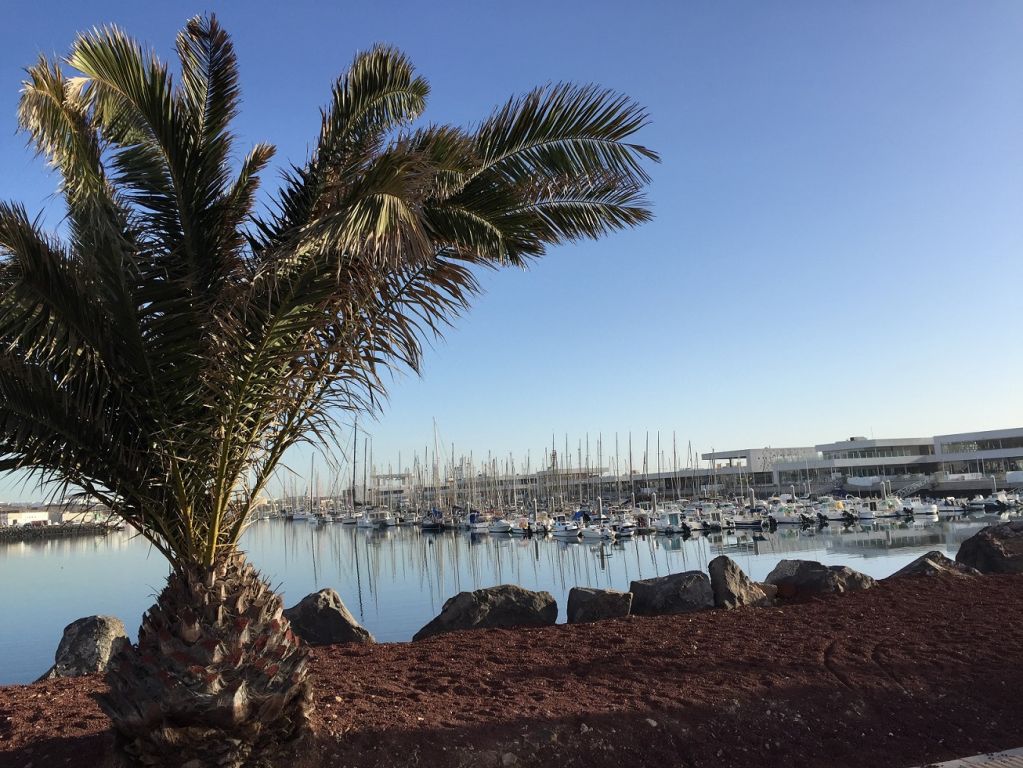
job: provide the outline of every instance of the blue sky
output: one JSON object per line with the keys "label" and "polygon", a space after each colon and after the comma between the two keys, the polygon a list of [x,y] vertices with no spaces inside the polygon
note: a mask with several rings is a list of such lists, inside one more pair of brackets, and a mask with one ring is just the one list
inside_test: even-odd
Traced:
{"label": "blue sky", "polygon": [[[595,82],[627,93],[647,107],[653,120],[640,139],[663,155],[649,193],[657,219],[647,226],[600,241],[559,248],[528,270],[486,275],[486,295],[428,355],[423,378],[400,377],[381,418],[369,426],[379,466],[432,444],[434,418],[443,441],[461,453],[539,456],[555,432],[559,445],[598,435],[660,433],[700,449],[814,444],[859,434],[894,437],[1022,425],[1019,305],[1023,284],[1023,46],[1023,4],[1016,2],[643,2],[322,3],[44,2],[7,9],[0,39],[0,199],[20,199],[33,213],[49,207],[56,183],[15,132],[15,108],[22,69],[41,52],[66,52],[77,30],[113,21],[169,57],[175,32],[190,14],[214,10],[233,35],[241,61],[244,104],[236,129],[243,143],[274,141],[282,161],[304,159],[332,80],[359,50],[381,41],[403,48],[433,85],[427,119],[468,125],[510,96],[549,81]],[[0,498],[24,498],[32,492],[0,481]]]}

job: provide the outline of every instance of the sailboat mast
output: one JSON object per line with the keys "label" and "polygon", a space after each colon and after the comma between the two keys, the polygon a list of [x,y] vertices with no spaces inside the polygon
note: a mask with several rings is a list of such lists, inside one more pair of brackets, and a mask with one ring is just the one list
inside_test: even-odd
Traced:
{"label": "sailboat mast", "polygon": [[351,488],[352,508],[352,513],[354,514],[356,507],[357,464],[357,416],[354,422],[352,456],[352,484]]}
{"label": "sailboat mast", "polygon": [[630,494],[634,494],[633,471],[634,473],[633,464],[633,456],[632,445],[631,430],[628,437],[628,473]]}
{"label": "sailboat mast", "polygon": [[672,466],[673,482],[675,489],[676,501],[680,501],[677,455],[676,433],[673,429],[672,444],[672,449],[673,455]]}

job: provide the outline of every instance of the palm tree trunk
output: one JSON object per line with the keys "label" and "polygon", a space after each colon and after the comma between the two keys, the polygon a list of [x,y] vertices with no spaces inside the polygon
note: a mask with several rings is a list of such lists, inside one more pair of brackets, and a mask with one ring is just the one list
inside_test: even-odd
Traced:
{"label": "palm tree trunk", "polygon": [[148,766],[231,767],[257,764],[293,744],[307,732],[312,705],[311,685],[307,670],[307,649],[292,632],[280,598],[241,553],[234,552],[210,568],[193,567],[172,574],[154,606],[144,615],[138,643],[114,659],[107,677],[110,690],[100,704],[113,721],[118,751],[132,763]]}

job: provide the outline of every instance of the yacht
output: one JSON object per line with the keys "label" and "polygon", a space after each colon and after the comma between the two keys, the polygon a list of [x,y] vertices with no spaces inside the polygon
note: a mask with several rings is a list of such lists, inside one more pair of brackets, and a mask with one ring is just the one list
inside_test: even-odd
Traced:
{"label": "yacht", "polygon": [[535,532],[536,528],[535,524],[526,516],[520,516],[511,524],[510,533],[514,535],[528,536],[533,534]]}
{"label": "yacht", "polygon": [[638,531],[638,522],[629,514],[624,512],[612,518],[611,526],[615,534],[616,538],[621,538],[633,536]]}
{"label": "yacht", "polygon": [[423,515],[420,520],[420,526],[423,531],[437,531],[442,530],[444,526],[443,521],[443,514],[438,510],[432,509]]}
{"label": "yacht", "polygon": [[502,519],[495,519],[489,522],[488,529],[489,533],[497,534],[510,533],[512,530],[512,523],[505,519],[501,518]]}
{"label": "yacht", "polygon": [[369,508],[363,510],[356,523],[359,528],[386,528],[396,525],[397,521],[387,509],[373,509]]}
{"label": "yacht", "polygon": [[489,519],[481,513],[473,510],[466,515],[463,520],[463,528],[475,533],[488,533],[490,525]]}
{"label": "yacht", "polygon": [[822,524],[826,524],[830,522],[840,522],[848,524],[856,522],[858,518],[855,512],[848,507],[845,501],[835,499],[828,497],[824,497],[818,503],[815,509],[818,522]]}
{"label": "yacht", "polygon": [[923,500],[919,498],[911,498],[902,502],[903,511],[916,517],[927,518],[937,518],[938,514],[938,505],[932,502]]}
{"label": "yacht", "polygon": [[603,523],[584,525],[580,530],[581,537],[585,540],[610,540],[615,538],[615,532],[610,525]]}
{"label": "yacht", "polygon": [[553,522],[552,532],[555,537],[562,538],[579,538],[579,525],[563,514],[554,515]]}
{"label": "yacht", "polygon": [[687,523],[685,515],[680,511],[676,509],[669,510],[660,512],[652,521],[652,526],[656,533],[668,535],[687,533],[692,532]]}
{"label": "yacht", "polygon": [[542,534],[546,534],[552,532],[554,527],[554,520],[546,511],[535,514],[532,523],[534,532]]}
{"label": "yacht", "polygon": [[728,526],[723,511],[717,504],[710,502],[703,502],[687,505],[684,511],[686,522],[692,530],[715,530],[719,531]]}

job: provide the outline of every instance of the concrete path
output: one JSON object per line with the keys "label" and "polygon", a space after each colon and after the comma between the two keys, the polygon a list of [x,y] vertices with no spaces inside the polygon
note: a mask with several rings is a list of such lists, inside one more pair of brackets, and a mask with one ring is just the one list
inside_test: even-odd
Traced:
{"label": "concrete path", "polygon": [[921,768],[1023,768],[1023,748],[1010,750],[996,753],[991,753],[958,759],[938,764],[929,764]]}

